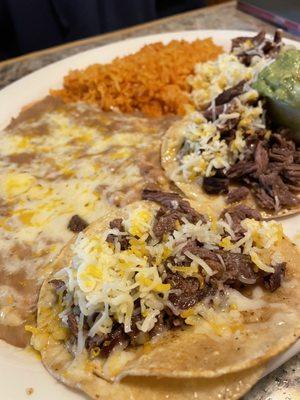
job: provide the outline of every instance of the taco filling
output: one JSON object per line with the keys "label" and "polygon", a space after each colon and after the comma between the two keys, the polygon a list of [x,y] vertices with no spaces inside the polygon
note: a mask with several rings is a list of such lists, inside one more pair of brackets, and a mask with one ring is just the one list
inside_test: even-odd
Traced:
{"label": "taco filling", "polygon": [[[215,333],[229,335],[225,327],[230,325],[234,333],[238,330],[245,310],[249,311],[263,306],[264,302],[260,297],[263,290],[274,292],[280,287],[285,273],[285,263],[281,254],[276,248],[283,238],[282,226],[273,221],[262,221],[259,212],[240,204],[226,209],[219,220],[206,218],[195,210],[177,194],[144,189],[143,198],[160,205],[150,208],[147,202],[140,202],[138,207],[131,209],[126,218],[116,218],[111,220],[107,229],[93,235],[80,232],[72,248],[72,257],[69,264],[54,274],[49,283],[56,294],[56,301],[60,308],[59,319],[61,326],[68,330],[67,347],[70,352],[78,357],[84,350],[91,358],[107,359],[115,350],[134,349],[169,330],[182,330],[208,320],[214,312],[218,313],[213,326]],[[256,289],[256,298],[246,297],[242,292],[252,287]]]}
{"label": "taco filling", "polygon": [[219,56],[217,60],[201,64],[196,67],[194,76],[190,77],[190,83],[194,88],[192,94],[194,103],[200,111],[187,116],[180,128],[181,141],[176,154],[177,168],[173,169],[170,178],[175,181],[190,182],[202,188],[205,193],[216,195],[227,195],[227,202],[232,203],[246,200],[251,194],[259,208],[272,212],[277,212],[282,209],[299,206],[300,160],[300,149],[290,137],[288,130],[279,128],[274,130],[267,118],[265,101],[252,86],[260,70],[271,63],[281,48],[281,37],[277,31],[273,42],[268,41],[262,33],[253,38],[237,38],[233,40],[232,53]]}

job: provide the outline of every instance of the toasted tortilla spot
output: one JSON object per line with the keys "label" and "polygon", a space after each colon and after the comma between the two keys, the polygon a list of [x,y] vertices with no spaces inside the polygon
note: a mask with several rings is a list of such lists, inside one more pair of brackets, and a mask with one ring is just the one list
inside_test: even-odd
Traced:
{"label": "toasted tortilla spot", "polygon": [[[177,171],[179,165],[177,159],[177,155],[182,145],[184,138],[185,123],[182,119],[172,125],[164,137],[161,148],[161,162],[166,174],[185,195],[188,198],[199,202],[203,208],[203,212],[213,213],[218,216],[226,206],[226,199],[225,195],[208,195],[197,182],[185,181],[182,176],[173,173]],[[264,211],[258,207],[250,190],[250,195],[242,202],[250,207],[258,209],[261,213],[263,218],[267,220],[300,213],[300,205],[293,208],[284,208],[276,212]],[[230,184],[230,188],[237,187]]]}
{"label": "toasted tortilla spot", "polygon": [[[300,292],[299,288],[300,276],[300,271],[298,267],[299,254],[295,246],[285,238],[276,249],[279,250],[287,264],[287,271],[284,284],[273,293],[263,291],[262,299],[267,304],[254,312],[254,316],[250,313],[245,318],[237,332],[229,336],[217,336],[213,334],[200,332],[195,328],[188,327],[184,330],[169,331],[161,338],[147,344],[147,353],[140,348],[132,350],[135,354],[133,360],[124,365],[116,376],[110,376],[111,380],[123,379],[127,376],[155,376],[177,378],[213,378],[261,365],[287,348],[296,341],[300,334]],[[53,324],[48,316],[43,317],[43,309],[48,308],[53,296],[52,288],[48,283],[52,276],[44,282],[40,294],[38,309],[38,328],[44,331],[51,331]],[[138,202],[119,210],[113,210],[111,214],[91,225],[85,232],[89,236],[107,229],[111,220],[115,218],[126,218],[129,211],[142,204]],[[69,263],[72,256],[71,243],[64,248],[64,249],[51,268],[54,273]],[[96,361],[92,364],[98,376],[103,376],[102,368]],[[149,202],[144,202],[142,207],[146,206],[150,209],[159,209],[156,204]],[[58,316],[52,316],[57,322],[59,324]],[[251,293],[248,288],[247,294]],[[276,305],[271,307],[271,303]]]}

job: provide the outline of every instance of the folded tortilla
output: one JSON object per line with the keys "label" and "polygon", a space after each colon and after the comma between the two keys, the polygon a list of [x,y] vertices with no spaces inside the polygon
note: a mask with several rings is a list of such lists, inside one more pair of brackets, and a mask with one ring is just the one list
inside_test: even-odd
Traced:
{"label": "folded tortilla", "polygon": [[128,377],[117,383],[110,383],[98,376],[92,363],[88,360],[80,362],[74,362],[70,354],[61,342],[56,341],[42,351],[43,363],[47,369],[54,377],[68,386],[84,392],[93,399],[98,400],[124,399],[141,400],[157,400],[169,398],[173,400],[193,400],[197,398],[208,400],[215,400],[219,399],[230,400],[238,399],[242,396],[262,377],[265,366],[257,367],[211,379],[199,378],[190,379],[145,377]]}
{"label": "folded tortilla", "polygon": [[[224,335],[209,330],[203,332],[204,321],[195,326],[188,326],[184,329],[170,330],[146,343],[133,349],[113,352],[104,365],[100,357],[89,358],[85,348],[80,355],[75,356],[69,353],[67,341],[69,337],[68,329],[62,326],[59,316],[61,309],[57,302],[57,296],[50,281],[56,278],[58,270],[63,277],[65,267],[70,264],[73,254],[75,239],[64,248],[60,255],[50,267],[52,273],[42,286],[39,299],[37,327],[32,329],[33,333],[32,344],[41,353],[43,361],[47,368],[69,384],[74,385],[76,381],[75,372],[80,374],[88,370],[92,375],[92,380],[96,380],[99,387],[113,388],[100,378],[110,381],[134,382],[135,385],[143,385],[143,381],[127,380],[127,376],[134,376],[172,378],[200,379],[221,377],[230,383],[231,374],[239,373],[246,374],[246,381],[254,382],[257,377],[256,372],[244,371],[262,365],[271,358],[283,351],[296,341],[300,333],[300,293],[299,289],[300,271],[297,267],[299,256],[297,249],[288,239],[283,238],[276,249],[286,263],[286,274],[283,284],[273,293],[260,289],[263,293],[259,297],[260,307],[244,312],[238,327],[231,326],[231,334]],[[145,201],[134,203],[120,210],[112,210],[111,214],[99,220],[86,229],[85,237],[95,237],[109,228],[109,222],[116,218],[125,218],[140,207],[155,214],[159,207],[154,203]],[[86,381],[81,385],[80,377],[76,385],[96,397]],[[254,290],[248,287],[243,294],[249,298],[255,298]],[[62,363],[56,364],[62,355],[64,355]],[[133,390],[131,386],[125,386],[127,391]],[[267,263],[269,250],[264,256]],[[198,392],[197,383],[194,391]],[[67,377],[70,369],[71,377]]]}
{"label": "folded tortilla", "polygon": [[[170,127],[163,140],[161,150],[161,162],[166,174],[184,194],[189,199],[196,201],[201,205],[203,211],[215,215],[219,215],[228,204],[226,204],[226,195],[222,194],[213,195],[205,193],[201,186],[197,182],[196,180],[186,180],[178,170],[179,165],[177,157],[184,141],[184,134],[187,124],[186,119],[181,120],[176,122]],[[258,207],[253,196],[250,192],[246,200],[241,201],[245,204],[250,207],[258,209],[261,213],[264,219],[272,219],[300,213],[300,206],[298,205],[292,208],[283,208],[276,212],[263,210]],[[230,184],[230,190],[239,187],[236,185]]]}

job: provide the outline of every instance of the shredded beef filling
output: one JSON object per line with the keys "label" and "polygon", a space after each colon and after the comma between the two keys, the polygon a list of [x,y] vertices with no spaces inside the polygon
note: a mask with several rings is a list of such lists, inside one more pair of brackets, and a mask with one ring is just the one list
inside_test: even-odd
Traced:
{"label": "shredded beef filling", "polygon": [[202,185],[205,192],[209,194],[217,194],[228,193],[229,178],[214,176],[212,177],[205,177],[204,176]]}
{"label": "shredded beef filling", "polygon": [[247,187],[243,186],[242,186],[235,189],[232,189],[228,194],[227,199],[227,203],[232,203],[239,202],[246,199],[248,196],[250,192],[250,191]]}
{"label": "shredded beef filling", "polygon": [[174,292],[169,295],[169,300],[174,306],[180,310],[185,310],[192,307],[205,297],[207,296],[210,291],[208,286],[201,287],[199,280],[195,277],[184,277],[178,273],[173,273],[169,271],[166,278],[165,283],[169,283],[174,291]]}
{"label": "shredded beef filling", "polygon": [[124,348],[128,347],[129,342],[128,337],[124,331],[124,326],[121,324],[115,324],[115,325],[110,333],[105,339],[101,347],[101,355],[104,357],[108,357],[112,350],[117,346],[121,346]]}
{"label": "shredded beef filling", "polygon": [[144,189],[142,195],[142,199],[151,201],[155,202],[159,204],[166,209],[175,210],[186,216],[189,222],[194,223],[198,222],[200,220],[205,221],[204,216],[197,212],[195,209],[191,207],[188,201],[183,199],[180,195],[176,193],[166,192],[162,192],[158,190],[154,190]]}
{"label": "shredded beef filling", "polygon": [[182,215],[179,211],[166,209],[162,206],[158,211],[156,220],[153,227],[153,231],[156,237],[160,240],[162,240],[164,234],[169,233],[171,234],[176,228],[176,224],[181,221]]}
{"label": "shredded beef filling", "polygon": [[235,206],[231,206],[223,210],[221,217],[226,219],[227,215],[225,214],[228,214],[230,218],[231,225],[231,229],[232,229],[235,235],[235,239],[238,240],[242,238],[244,233],[244,230],[241,225],[241,221],[247,218],[254,219],[258,221],[262,219],[260,212],[254,209],[250,208],[243,204],[239,204]]}
{"label": "shredded beef filling", "polygon": [[78,215],[73,215],[75,216],[72,216],[68,224],[68,229],[76,233],[83,231],[88,225],[88,223]]}
{"label": "shredded beef filling", "polygon": [[[259,32],[256,36],[252,37],[238,37],[232,40],[232,46],[231,51],[238,57],[241,62],[247,66],[250,66],[252,61],[254,57],[267,57],[272,58],[276,56],[279,52],[282,46],[282,31],[277,29],[274,35],[273,41],[266,38],[266,33],[263,31]],[[247,42],[247,46],[243,46],[246,44]]]}
{"label": "shredded beef filling", "polygon": [[243,80],[236,85],[232,87],[225,90],[216,97],[214,101],[215,105],[215,106],[219,106],[224,105],[230,102],[231,100],[240,95],[244,92],[244,86],[246,82],[247,81]]}
{"label": "shredded beef filling", "polygon": [[155,190],[144,189],[142,195],[142,199],[156,202],[162,206],[157,213],[153,227],[153,231],[156,236],[159,240],[162,240],[164,234],[172,234],[176,228],[176,224],[181,222],[184,216],[188,221],[192,223],[197,223],[200,219],[203,223],[205,221],[205,217],[199,213],[194,209],[190,206],[189,202],[181,198],[179,194],[167,192],[163,192]]}
{"label": "shredded beef filling", "polygon": [[266,275],[263,279],[263,283],[266,289],[270,291],[271,292],[273,292],[281,286],[282,279],[285,275],[285,271],[286,263],[282,263],[275,265],[275,273]]}
{"label": "shredded beef filling", "polygon": [[[234,112],[235,105],[233,100],[244,92],[244,89],[246,81],[242,80],[236,85],[225,90],[218,95],[214,100],[214,101],[208,104],[203,114],[205,118],[209,121],[215,121],[221,114]],[[221,124],[218,125],[218,129],[223,135],[233,130],[237,125],[239,121],[239,117],[228,119]]]}
{"label": "shredded beef filling", "polygon": [[[214,175],[210,177],[204,177],[202,181],[202,187],[205,192],[212,195],[228,193],[228,188],[230,183],[242,186],[240,190],[230,191],[227,198],[228,203],[240,202],[249,196],[249,188],[258,206],[265,210],[276,212],[283,208],[290,208],[299,205],[300,201],[298,196],[300,181],[300,151],[290,139],[287,131],[283,129],[272,134],[270,138],[265,139],[266,129],[253,126],[254,131],[248,137],[243,159],[237,162],[227,170],[216,170]],[[282,32],[277,30],[272,41],[266,38],[265,32],[261,31],[255,37],[239,37],[232,40],[232,51],[242,63],[249,66],[255,57],[274,58],[281,49]],[[236,98],[246,91],[246,81],[242,80],[238,84],[223,91],[209,104],[204,112],[205,118],[209,121],[214,121],[222,114],[229,114],[236,111]],[[222,139],[229,143],[234,139],[240,117],[225,119],[216,126]],[[189,142],[185,141],[178,155],[179,159],[190,153]],[[251,105],[254,100],[248,100],[246,104]]]}
{"label": "shredded beef filling", "polygon": [[116,229],[121,233],[119,234],[109,234],[106,239],[107,242],[112,243],[118,242],[120,245],[121,250],[126,250],[129,246],[129,236],[127,235],[122,235],[122,233],[126,231],[123,225],[123,220],[120,218],[118,218],[113,220],[109,224],[111,229]]}
{"label": "shredded beef filling", "polygon": [[[227,198],[228,203],[238,202],[243,200],[248,196],[249,192],[245,186],[249,188],[258,206],[264,210],[277,211],[283,208],[290,208],[299,205],[300,201],[298,195],[300,184],[300,164],[299,155],[300,151],[289,137],[287,130],[282,130],[272,133],[270,138],[265,139],[266,130],[259,128],[255,128],[255,132],[247,137],[243,160],[238,161],[226,171],[220,170],[215,170],[214,176],[208,177],[204,177],[202,181],[202,187],[205,192],[212,195],[228,193],[228,188],[230,183],[243,186],[240,190],[230,191]],[[217,97],[219,106],[213,110],[211,104],[204,113],[205,117],[212,121],[218,117],[220,113],[234,111],[234,107],[232,103],[220,104],[224,99],[230,101],[240,94],[245,82],[241,81],[238,85],[226,90]],[[235,137],[235,132],[240,118],[235,118],[233,120],[228,119],[221,125],[217,126],[222,138],[229,144]],[[180,154],[188,154],[189,148],[187,144],[184,144]]]}
{"label": "shredded beef filling", "polygon": [[234,253],[222,250],[209,250],[203,247],[201,243],[199,243],[195,240],[190,240],[183,249],[182,252],[184,255],[187,250],[191,253],[203,259],[214,272],[215,273],[210,280],[214,283],[217,282],[222,282],[222,283],[237,287],[243,284],[255,284],[259,275],[254,273],[254,265],[249,255]]}
{"label": "shredded beef filling", "polygon": [[74,336],[77,336],[78,332],[78,322],[77,317],[75,313],[70,313],[68,316],[67,320],[68,326],[71,332]]}
{"label": "shredded beef filling", "polygon": [[[185,321],[179,314],[202,301],[207,301],[209,305],[214,295],[225,285],[236,288],[252,285],[259,283],[272,292],[280,286],[285,269],[285,263],[275,265],[275,273],[267,274],[260,270],[256,272],[253,263],[248,255],[226,251],[220,248],[213,250],[205,248],[203,243],[189,239],[178,255],[169,257],[159,271],[165,284],[170,284],[171,288],[165,308],[161,311],[153,328],[148,332],[142,332],[137,325],[142,319],[140,302],[138,298],[134,303],[131,332],[124,332],[124,325],[114,321],[111,332],[107,334],[99,333],[91,337],[88,332],[98,318],[101,318],[101,314],[97,313],[83,319],[83,331],[86,338],[85,346],[91,357],[108,357],[116,347],[124,349],[128,347],[135,347],[143,344],[153,337],[171,329],[179,329],[185,326]],[[205,222],[204,217],[191,207],[188,202],[175,193],[165,193],[157,191],[145,190],[143,194],[143,198],[159,203],[161,207],[156,213],[153,232],[160,240],[165,233],[172,234],[175,228],[175,223],[180,223],[183,216],[193,223],[200,221]],[[222,218],[230,215],[232,228],[237,237],[243,235],[243,230],[240,224],[243,219],[248,218],[261,219],[260,213],[240,204],[224,210]],[[191,265],[190,253],[204,260],[213,271],[213,275],[209,277],[199,268],[199,277],[185,276],[171,270],[172,266],[187,266]],[[127,235],[113,234],[108,235],[107,241],[111,243],[119,242],[122,250],[130,248],[129,235],[125,231],[122,219],[115,219],[110,222],[110,228]],[[76,343],[79,330],[80,310],[77,305],[73,305],[66,319],[70,334],[70,343]],[[57,294],[67,295],[66,285],[62,280],[54,279],[49,282]]]}
{"label": "shredded beef filling", "polygon": [[252,152],[247,152],[245,160],[238,162],[229,169],[226,174],[228,178],[242,185],[247,184],[250,188],[258,205],[263,209],[273,211],[277,211],[282,208],[287,207],[287,208],[299,205],[299,198],[297,195],[300,185],[300,165],[298,157],[298,149],[296,149],[295,143],[286,136],[286,132],[273,133],[268,141],[261,139],[257,139],[256,145],[252,146]]}

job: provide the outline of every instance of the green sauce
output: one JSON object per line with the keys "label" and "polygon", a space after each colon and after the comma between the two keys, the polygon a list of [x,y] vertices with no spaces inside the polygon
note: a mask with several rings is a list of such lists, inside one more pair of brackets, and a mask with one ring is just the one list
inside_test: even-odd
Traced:
{"label": "green sauce", "polygon": [[279,101],[295,108],[300,108],[300,50],[296,50],[292,49],[281,53],[276,60],[260,72],[257,79],[252,86],[263,96],[273,100]]}

